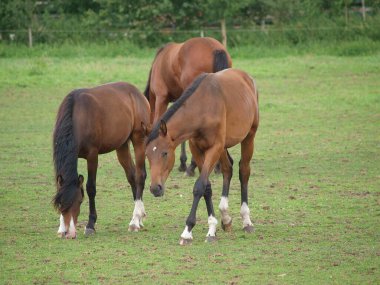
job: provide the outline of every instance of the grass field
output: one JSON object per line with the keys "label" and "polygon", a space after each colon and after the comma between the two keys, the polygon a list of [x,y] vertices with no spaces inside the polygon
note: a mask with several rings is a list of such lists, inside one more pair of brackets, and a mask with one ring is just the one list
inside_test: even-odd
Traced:
{"label": "grass field", "polygon": [[[83,230],[88,214],[88,198],[84,201],[79,219],[79,237],[75,240],[61,240],[56,237],[59,221],[50,201],[55,192],[52,161],[51,136],[57,109],[64,96],[74,88],[92,86],[111,81],[129,81],[143,91],[154,52],[146,56],[125,56],[105,57],[80,55],[65,57],[44,55],[29,57],[0,57],[0,283],[5,284],[285,284],[379,284],[380,276],[380,147],[380,52],[368,56],[346,57],[307,54],[291,56],[257,58],[234,58],[234,65],[255,76],[260,92],[261,125],[258,132],[249,189],[249,204],[257,232],[250,235],[242,233],[240,215],[240,189],[237,171],[239,147],[232,149],[231,154],[235,161],[230,197],[230,212],[234,221],[232,233],[225,233],[218,227],[218,243],[210,244],[203,242],[208,228],[205,204],[201,203],[198,212],[193,245],[180,248],[178,241],[191,206],[194,178],[183,177],[175,168],[169,178],[164,198],[155,198],[146,190],[144,198],[147,216],[143,232],[131,233],[127,230],[134,206],[130,189],[114,153],[101,156],[99,161],[97,202],[98,218],[96,236],[84,238]],[[212,175],[214,205],[218,205],[221,192],[221,176]],[[84,161],[80,161],[79,172],[87,176]]]}

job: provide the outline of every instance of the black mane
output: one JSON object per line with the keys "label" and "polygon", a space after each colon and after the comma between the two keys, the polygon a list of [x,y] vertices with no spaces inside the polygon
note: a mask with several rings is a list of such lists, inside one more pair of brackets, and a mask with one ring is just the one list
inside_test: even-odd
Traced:
{"label": "black mane", "polygon": [[84,91],[86,89],[78,89],[73,91],[65,97],[59,108],[53,135],[53,157],[56,183],[59,176],[61,179],[61,186],[53,199],[53,203],[55,207],[63,212],[70,208],[75,198],[78,182],[77,161],[78,149],[73,131],[73,125],[72,114],[76,95]]}
{"label": "black mane", "polygon": [[183,93],[179,98],[162,116],[159,120],[154,126],[152,130],[147,139],[147,144],[153,140],[158,137],[159,133],[160,126],[160,122],[163,121],[167,124],[168,121],[183,104],[196,90],[203,80],[208,74],[207,73],[203,73],[197,77],[193,82]]}

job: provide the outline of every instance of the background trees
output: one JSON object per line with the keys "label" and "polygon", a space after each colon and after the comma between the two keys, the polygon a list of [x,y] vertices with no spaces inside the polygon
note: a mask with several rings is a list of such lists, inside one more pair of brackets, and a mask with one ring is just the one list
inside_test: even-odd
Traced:
{"label": "background trees", "polygon": [[[29,0],[1,0],[0,5],[0,34],[3,40],[13,40],[25,42],[28,38],[28,30],[32,32],[35,42],[45,42],[95,40],[114,40],[127,37],[132,42],[155,45],[163,41],[174,40],[199,35],[204,31],[212,35],[216,35],[227,45],[227,34],[231,39],[231,45],[237,44],[246,37],[230,31],[245,29],[265,31],[267,34],[274,30],[282,29],[282,33],[280,38],[289,37],[291,42],[296,43],[301,39],[304,30],[315,31],[322,28],[328,31],[332,29],[342,29],[359,24],[366,29],[379,29],[379,16],[380,0],[366,0],[366,10],[362,6],[362,0],[244,0],[240,1],[218,0],[162,0],[158,1],[150,0],[133,1],[129,0],[47,0],[43,1]],[[363,10],[371,18],[363,25]],[[314,36],[323,37],[323,33],[313,32]],[[370,35],[378,37],[377,33],[372,31]]]}

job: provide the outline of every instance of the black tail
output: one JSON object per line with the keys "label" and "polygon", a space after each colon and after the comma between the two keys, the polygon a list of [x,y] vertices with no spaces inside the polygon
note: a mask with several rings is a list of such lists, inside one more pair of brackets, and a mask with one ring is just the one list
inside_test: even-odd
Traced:
{"label": "black tail", "polygon": [[55,179],[61,183],[59,190],[54,197],[53,200],[54,207],[63,212],[70,208],[75,198],[78,185],[78,174],[77,169],[78,153],[78,149],[73,130],[73,122],[72,117],[76,94],[78,94],[83,91],[83,89],[79,89],[73,91],[65,97],[59,108],[53,135],[53,157],[55,172]]}
{"label": "black tail", "polygon": [[226,52],[223,50],[215,50],[213,53],[214,55],[213,72],[217,72],[228,68],[230,67],[228,62],[228,58]]}
{"label": "black tail", "polygon": [[151,77],[152,69],[150,69],[148,80],[144,93],[144,94],[148,101],[149,101],[150,85]]}

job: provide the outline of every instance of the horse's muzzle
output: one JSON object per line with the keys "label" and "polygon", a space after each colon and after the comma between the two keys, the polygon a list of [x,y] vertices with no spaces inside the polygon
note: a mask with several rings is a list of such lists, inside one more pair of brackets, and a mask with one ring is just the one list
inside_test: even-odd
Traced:
{"label": "horse's muzzle", "polygon": [[150,186],[150,190],[152,194],[156,197],[160,197],[164,195],[164,189],[161,185],[157,184],[159,185]]}

